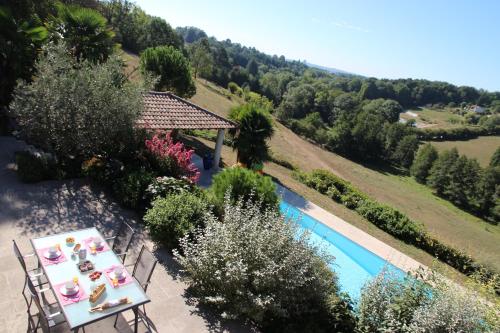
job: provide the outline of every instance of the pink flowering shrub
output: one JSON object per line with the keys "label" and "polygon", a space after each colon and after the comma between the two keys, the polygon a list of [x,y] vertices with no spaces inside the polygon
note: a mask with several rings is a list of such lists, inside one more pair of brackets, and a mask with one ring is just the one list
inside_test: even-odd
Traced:
{"label": "pink flowering shrub", "polygon": [[168,132],[163,139],[156,135],[154,135],[152,139],[145,141],[146,148],[156,161],[162,171],[170,173],[170,175],[177,178],[181,177],[185,177],[195,184],[201,174],[191,160],[194,151],[186,149],[183,143],[179,142],[174,142],[172,138],[171,132]]}

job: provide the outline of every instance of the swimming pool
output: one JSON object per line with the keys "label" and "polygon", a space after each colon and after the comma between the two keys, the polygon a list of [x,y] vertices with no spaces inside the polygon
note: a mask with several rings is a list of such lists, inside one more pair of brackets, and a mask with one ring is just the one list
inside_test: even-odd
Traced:
{"label": "swimming pool", "polygon": [[377,275],[384,267],[398,276],[404,277],[405,273],[385,260],[318,221],[312,217],[302,212],[297,208],[289,203],[282,201],[280,204],[280,210],[286,217],[296,220],[301,227],[311,232],[311,241],[321,245],[327,252],[335,257],[335,261],[331,267],[337,275],[341,289],[346,292],[354,299],[358,299],[362,286],[369,280]]}

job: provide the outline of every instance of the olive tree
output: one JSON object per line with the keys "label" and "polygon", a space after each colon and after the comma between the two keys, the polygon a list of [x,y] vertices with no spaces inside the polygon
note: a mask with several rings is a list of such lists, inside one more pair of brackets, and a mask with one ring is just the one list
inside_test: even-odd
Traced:
{"label": "olive tree", "polygon": [[21,131],[28,142],[64,158],[70,155],[83,158],[98,154],[112,155],[126,148],[132,138],[135,122],[142,109],[142,87],[126,81],[122,71],[122,64],[119,59],[111,57],[106,63],[96,64],[86,61],[77,62],[61,42],[59,45],[49,45],[44,48],[42,56],[36,64],[36,75],[31,83],[22,83],[15,89],[13,101],[10,106],[19,123]]}
{"label": "olive tree", "polygon": [[268,331],[320,331],[353,332],[354,322],[348,305],[338,294],[337,278],[326,264],[332,262],[332,258],[311,244],[308,234],[300,231],[294,221],[286,221],[280,213],[273,209],[262,209],[258,203],[240,201],[232,203],[227,195],[225,203],[225,217],[222,222],[208,212],[205,219],[205,229],[200,229],[191,237],[185,237],[180,242],[181,254],[176,252],[175,257],[182,267],[193,294],[202,303],[216,307],[228,317],[247,319]]}

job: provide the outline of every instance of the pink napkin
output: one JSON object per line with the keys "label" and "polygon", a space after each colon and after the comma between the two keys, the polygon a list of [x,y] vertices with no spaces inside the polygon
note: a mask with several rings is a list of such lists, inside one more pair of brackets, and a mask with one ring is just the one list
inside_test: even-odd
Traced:
{"label": "pink napkin", "polygon": [[55,292],[59,300],[63,306],[64,306],[76,303],[82,300],[88,299],[89,296],[87,295],[80,284],[78,285],[79,287],[79,291],[74,295],[69,296],[63,295],[61,293],[60,289],[65,286],[66,282],[64,282],[54,286]]}
{"label": "pink napkin", "polygon": [[[110,248],[106,241],[103,240],[101,248],[97,248],[96,251],[98,253],[104,252],[110,250]],[[91,241],[92,243],[93,237],[89,237],[91,238],[84,239],[83,242],[87,248],[90,255],[91,251],[90,246]]]}
{"label": "pink napkin", "polygon": [[61,251],[61,255],[58,257],[53,259],[49,259],[45,257],[46,252],[47,252],[50,247],[48,247],[46,248],[38,249],[37,252],[39,255],[40,260],[43,265],[46,266],[54,264],[57,264],[66,261],[67,259],[63,251]]}
{"label": "pink napkin", "polygon": [[[118,265],[112,265],[112,266],[104,270],[104,272],[109,283],[113,288],[116,288],[130,283],[133,282],[133,277],[131,277],[127,270],[122,266]],[[123,267],[123,271],[125,276],[123,279],[118,281],[118,286],[114,287],[113,284],[112,280],[114,280],[108,275],[113,272],[116,267]]]}

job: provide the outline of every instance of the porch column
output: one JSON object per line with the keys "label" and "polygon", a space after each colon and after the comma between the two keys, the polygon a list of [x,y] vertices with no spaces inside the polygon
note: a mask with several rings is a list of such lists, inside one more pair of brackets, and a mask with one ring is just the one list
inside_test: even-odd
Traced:
{"label": "porch column", "polygon": [[221,152],[223,144],[224,134],[224,129],[218,129],[214,157],[214,159],[212,168],[216,171],[219,167],[220,160],[221,156]]}

